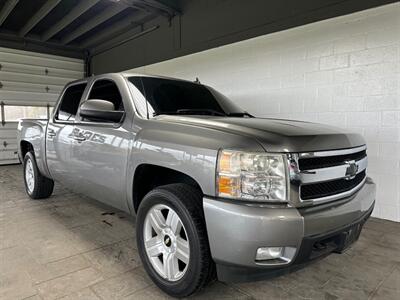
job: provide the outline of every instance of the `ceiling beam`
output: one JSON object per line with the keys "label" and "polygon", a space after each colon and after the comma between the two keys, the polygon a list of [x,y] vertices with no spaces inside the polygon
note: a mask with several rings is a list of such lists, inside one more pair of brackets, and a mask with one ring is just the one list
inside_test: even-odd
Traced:
{"label": "ceiling beam", "polygon": [[28,36],[23,38],[11,33],[0,32],[0,47],[12,48],[17,49],[36,52],[45,53],[63,56],[79,58],[83,58],[85,53],[84,49],[79,49],[75,47],[66,46],[49,42],[43,42],[37,38]]}
{"label": "ceiling beam", "polygon": [[31,31],[44,17],[48,15],[48,13],[54,9],[58,4],[61,0],[49,0],[45,2],[45,3],[26,23],[23,28],[19,31],[18,36],[23,37]]}
{"label": "ceiling beam", "polygon": [[108,45],[104,45],[106,46],[101,45],[101,48],[90,51],[90,55],[93,56],[100,54],[117,47],[126,43],[130,41],[152,32],[160,28],[160,25],[156,25],[146,29],[145,30],[143,26],[137,26],[136,28],[138,31],[134,33],[130,31],[128,32],[130,33],[128,37],[127,38],[115,41],[110,41],[112,42]]}
{"label": "ceiling beam", "polygon": [[92,7],[100,1],[101,0],[81,0],[76,6],[60,20],[46,31],[42,34],[41,40],[43,41],[47,41],[75,20],[81,15]]}
{"label": "ceiling beam", "polygon": [[88,21],[77,28],[77,29],[63,37],[60,42],[65,45],[69,43],[97,26],[111,18],[126,9],[126,6],[122,5],[116,5],[109,8],[107,8],[98,15]]}
{"label": "ceiling beam", "polygon": [[167,5],[162,2],[158,0],[129,0],[132,4],[132,5],[146,9],[148,9],[154,12],[155,11],[167,13],[170,17],[181,14],[181,13],[177,8]]}
{"label": "ceiling beam", "polygon": [[144,20],[150,15],[143,11],[136,11],[123,19],[113,24],[102,31],[85,40],[81,46],[86,49],[91,48],[103,42],[114,38],[126,31],[144,23]]}
{"label": "ceiling beam", "polygon": [[1,11],[0,12],[0,26],[2,25],[12,11],[19,1],[20,0],[8,0],[4,5]]}
{"label": "ceiling beam", "polygon": [[[172,16],[181,14],[181,12],[176,8],[169,5],[167,5],[158,0],[144,0],[141,2],[145,2],[145,4],[154,8],[157,9],[167,12]],[[135,0],[135,2],[138,2],[140,0]]]}

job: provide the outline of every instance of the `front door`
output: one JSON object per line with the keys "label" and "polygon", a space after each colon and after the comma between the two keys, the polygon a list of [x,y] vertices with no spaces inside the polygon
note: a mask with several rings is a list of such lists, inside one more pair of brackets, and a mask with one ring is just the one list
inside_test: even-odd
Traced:
{"label": "front door", "polygon": [[[126,176],[128,153],[132,139],[132,135],[127,124],[122,120],[118,123],[109,123],[102,121],[86,119],[81,120],[75,124],[73,131],[74,141],[72,147],[72,151],[73,161],[70,163],[78,175],[77,187],[83,193],[93,198],[123,210],[128,210],[126,199]],[[113,103],[115,110],[124,110],[123,100],[120,92],[115,82],[107,79],[99,79],[94,82],[88,95],[87,99],[100,99],[109,101]]]}

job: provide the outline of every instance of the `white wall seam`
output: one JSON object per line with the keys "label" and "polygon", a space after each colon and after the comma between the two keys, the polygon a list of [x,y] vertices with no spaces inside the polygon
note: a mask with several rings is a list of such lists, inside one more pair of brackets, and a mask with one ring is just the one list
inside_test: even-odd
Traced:
{"label": "white wall seam", "polygon": [[373,216],[400,222],[400,3],[387,5],[255,38],[136,69],[129,71],[151,74],[157,74],[193,80],[197,77],[204,83],[211,85],[227,95],[241,106],[250,112],[263,117],[291,118],[330,124],[360,133],[366,138],[368,146],[369,166],[368,173],[378,184],[376,207]]}

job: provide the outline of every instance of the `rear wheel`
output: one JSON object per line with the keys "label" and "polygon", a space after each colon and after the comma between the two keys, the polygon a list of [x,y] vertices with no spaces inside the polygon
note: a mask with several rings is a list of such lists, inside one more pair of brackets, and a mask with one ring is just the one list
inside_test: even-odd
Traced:
{"label": "rear wheel", "polygon": [[43,176],[38,169],[34,155],[30,152],[27,152],[24,159],[24,179],[26,191],[30,198],[35,199],[47,198],[52,194],[54,186],[53,180]]}
{"label": "rear wheel", "polygon": [[210,254],[206,230],[201,203],[201,193],[194,188],[184,184],[171,184],[156,189],[148,193],[140,204],[136,225],[138,249],[145,268],[152,280],[166,293],[175,297],[186,297],[198,291],[212,278],[214,267]]}

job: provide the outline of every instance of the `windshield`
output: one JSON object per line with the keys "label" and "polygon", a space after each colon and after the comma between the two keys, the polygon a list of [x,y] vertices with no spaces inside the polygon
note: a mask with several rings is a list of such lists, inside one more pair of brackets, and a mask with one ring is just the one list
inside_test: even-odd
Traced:
{"label": "windshield", "polygon": [[227,116],[249,116],[248,114],[223,95],[210,87],[196,83],[186,81],[149,77],[129,77],[129,86],[137,105],[137,109],[142,116],[147,116],[147,110],[149,118],[163,114],[171,114],[204,115]]}

